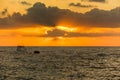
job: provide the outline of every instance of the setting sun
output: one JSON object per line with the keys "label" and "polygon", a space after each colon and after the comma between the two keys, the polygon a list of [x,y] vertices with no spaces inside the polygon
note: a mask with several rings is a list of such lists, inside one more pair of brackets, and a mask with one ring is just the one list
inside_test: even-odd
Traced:
{"label": "setting sun", "polygon": [[78,30],[76,29],[78,28],[73,28],[62,26],[57,26],[57,28],[62,30],[70,32]]}

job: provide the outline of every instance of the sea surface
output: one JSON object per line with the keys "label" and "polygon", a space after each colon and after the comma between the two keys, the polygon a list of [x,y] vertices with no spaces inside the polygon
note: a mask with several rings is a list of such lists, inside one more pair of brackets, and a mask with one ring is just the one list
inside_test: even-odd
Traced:
{"label": "sea surface", "polygon": [[21,49],[16,48],[18,47],[0,47],[0,80],[120,80],[120,47],[24,47]]}

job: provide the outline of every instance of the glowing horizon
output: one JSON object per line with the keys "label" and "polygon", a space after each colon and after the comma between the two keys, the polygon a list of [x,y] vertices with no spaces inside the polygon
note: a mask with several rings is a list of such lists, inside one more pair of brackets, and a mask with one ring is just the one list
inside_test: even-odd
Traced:
{"label": "glowing horizon", "polygon": [[116,0],[114,2],[111,0],[108,1],[104,0],[98,2],[98,1],[94,0],[94,2],[85,1],[79,0],[64,1],[65,4],[63,4],[63,1],[59,1],[51,0],[50,1],[46,0],[41,0],[41,2],[38,1],[40,0],[34,0],[36,1],[30,0],[31,1],[24,0],[25,2],[26,3],[22,3],[23,0],[9,0],[7,1],[1,1],[0,16],[0,33],[1,31],[0,38],[0,46],[15,46],[19,45],[30,46],[120,46],[120,19],[119,15],[120,11],[119,12],[120,8],[119,6],[120,2]]}

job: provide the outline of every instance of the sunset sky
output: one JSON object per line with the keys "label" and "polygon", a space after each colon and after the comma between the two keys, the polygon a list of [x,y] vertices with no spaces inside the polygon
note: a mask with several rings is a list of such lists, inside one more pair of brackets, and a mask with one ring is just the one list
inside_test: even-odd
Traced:
{"label": "sunset sky", "polygon": [[0,38],[0,46],[15,46],[19,45],[30,46],[120,46],[120,0],[6,0],[0,0],[0,33],[1,31]]}

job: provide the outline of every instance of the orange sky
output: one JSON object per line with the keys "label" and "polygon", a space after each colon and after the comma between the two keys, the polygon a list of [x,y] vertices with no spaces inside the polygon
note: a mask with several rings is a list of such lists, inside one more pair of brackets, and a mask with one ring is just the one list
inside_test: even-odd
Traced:
{"label": "orange sky", "polygon": [[[70,12],[75,12],[82,13],[85,17],[85,12],[89,12],[93,9],[96,8],[108,11],[110,12],[107,12],[114,15],[111,10],[119,6],[120,5],[120,1],[119,3],[118,0],[115,0],[113,4],[113,0],[106,0],[108,1],[104,3],[98,2],[84,2],[80,0],[67,0],[63,2],[64,1],[58,0],[57,1],[55,0],[31,0],[27,1],[28,0],[10,0],[6,1],[2,0],[0,2],[1,7],[0,8],[0,22],[1,20],[0,27],[0,33],[1,31],[0,38],[0,46],[15,46],[19,45],[30,46],[120,46],[120,29],[119,24],[115,22],[116,20],[114,19],[113,21],[114,23],[111,22],[112,20],[108,23],[105,18],[101,18],[100,20],[102,19],[106,21],[104,21],[99,24],[101,22],[91,22],[91,20],[87,20],[86,17],[82,20],[79,20],[82,18],[76,18],[76,15],[75,13],[72,14],[75,15],[75,16],[72,20],[71,14],[67,16],[64,16],[63,14],[62,18],[59,19],[55,25],[51,27],[51,23],[54,23],[52,22],[50,23],[46,21],[46,20],[52,21],[48,19],[46,19],[44,20],[44,16],[43,19],[41,19],[47,22],[38,23],[31,22],[21,19],[20,17],[20,23],[18,22],[16,17],[12,16],[15,13],[13,12],[18,12],[21,14],[28,14],[26,10],[27,9],[31,7],[32,8],[35,2],[40,2],[44,3],[47,6],[56,6],[60,9],[68,9],[72,11]],[[83,5],[89,5],[98,6],[89,8],[79,7],[82,5],[74,6],[69,6],[69,3],[75,3],[73,4],[79,3]],[[29,3],[30,3],[30,5],[26,4],[21,4],[22,1],[25,1]],[[5,24],[4,25],[5,17],[7,18],[7,23]],[[77,21],[76,20],[84,21],[82,22],[84,23],[80,22],[80,23]],[[99,18],[98,12],[97,14],[93,13],[91,13],[97,15]],[[9,15],[11,18],[11,19],[7,16]],[[117,12],[114,11],[116,15]],[[24,23],[24,21],[26,21],[26,23]],[[5,25],[7,24],[11,24],[9,25]],[[109,26],[109,23],[110,24],[112,25]],[[55,20],[57,20],[56,17]],[[94,19],[97,20],[97,18]],[[14,24],[14,25],[10,25],[12,24]],[[7,9],[6,11],[4,10]],[[15,22],[13,21],[16,20]],[[3,24],[2,22],[3,20]]]}
{"label": "orange sky", "polygon": [[[15,46],[19,45],[32,46],[119,46],[120,44],[120,37],[118,36],[108,36],[92,37],[64,37],[61,36],[57,37],[40,37],[37,35],[46,34],[46,30],[52,30],[52,28],[39,28],[35,27],[37,28],[28,28],[30,29],[26,28],[22,29],[6,30],[1,30],[0,41],[1,42],[0,45],[3,46]],[[112,29],[83,29],[71,28],[61,27],[61,26],[57,28],[62,29],[64,30],[73,32],[76,31],[80,31],[92,33],[94,32],[99,33],[103,32],[104,33],[111,31],[111,30]],[[112,31],[116,31],[117,34],[118,33],[119,32],[120,28],[118,28],[118,32],[116,30],[117,29],[112,30]]]}

